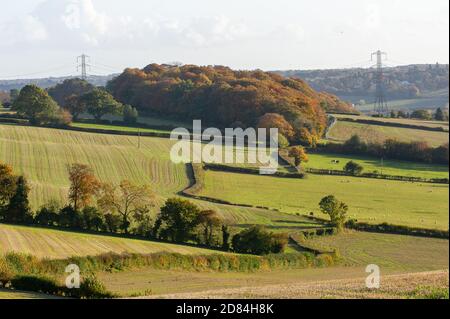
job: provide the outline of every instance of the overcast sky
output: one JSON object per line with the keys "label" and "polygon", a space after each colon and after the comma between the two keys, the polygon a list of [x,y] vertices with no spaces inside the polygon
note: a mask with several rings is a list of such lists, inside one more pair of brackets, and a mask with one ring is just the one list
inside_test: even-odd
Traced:
{"label": "overcast sky", "polygon": [[131,0],[10,0],[2,2],[0,13],[0,78],[57,76],[76,74],[76,56],[84,52],[91,57],[91,74],[106,74],[120,71],[127,66],[142,67],[150,63],[182,62],[203,65],[218,64],[240,69],[301,69],[370,66],[370,52],[381,49],[389,53],[389,65],[416,63],[449,63],[449,0],[277,0]]}

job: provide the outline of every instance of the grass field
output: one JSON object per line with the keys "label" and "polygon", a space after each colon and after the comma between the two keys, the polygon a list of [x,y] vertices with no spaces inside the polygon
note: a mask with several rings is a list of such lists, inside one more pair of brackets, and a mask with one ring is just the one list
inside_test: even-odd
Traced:
{"label": "grass field", "polygon": [[310,175],[304,180],[277,178],[273,177],[206,171],[205,186],[201,195],[213,198],[220,198],[234,203],[260,205],[278,209],[284,212],[306,214],[313,211],[316,216],[326,217],[319,213],[318,204],[323,197],[332,194],[349,205],[349,217],[376,224],[387,222],[394,224],[447,230],[449,219],[448,211],[449,207],[448,185],[414,183],[338,176]]}
{"label": "grass field", "polygon": [[[309,162],[301,164],[305,168],[325,169],[336,170],[342,170],[348,161],[353,161],[358,163],[364,167],[364,172],[368,172],[368,173],[376,171],[379,173],[390,175],[406,176],[426,178],[449,178],[449,170],[448,166],[422,163],[418,163],[394,160],[385,160],[381,161],[381,159],[372,157],[352,155],[317,153],[308,153]],[[334,160],[339,160],[338,164],[331,162]]]}
{"label": "grass field", "polygon": [[306,240],[306,244],[313,247],[325,249],[336,248],[349,266],[376,264],[382,268],[386,268],[409,272],[412,271],[416,272],[443,269],[448,269],[449,263],[449,241],[442,239],[425,238],[397,235],[361,232],[346,230],[345,233],[333,236],[324,236]]}
{"label": "grass field", "polygon": [[0,125],[0,160],[13,166],[17,173],[25,174],[31,183],[31,202],[35,208],[53,198],[61,201],[65,201],[69,184],[66,166],[75,163],[81,163],[90,165],[101,180],[117,183],[124,179],[143,184],[151,184],[154,190],[161,195],[167,195],[176,193],[189,185],[189,181],[184,165],[175,165],[169,159],[170,148],[172,143],[169,139],[147,138],[141,138],[141,149],[137,148],[137,137],[91,134],[52,129],[25,127],[10,125]]}
{"label": "grass field", "polygon": [[383,123],[395,123],[420,126],[435,128],[439,128],[440,127],[446,130],[450,129],[449,128],[449,122],[435,121],[428,121],[416,119],[391,118],[380,118],[368,116],[360,115],[362,116],[353,115],[337,114],[333,116],[339,119],[347,118],[357,120],[364,120],[377,121]]}
{"label": "grass field", "polygon": [[354,135],[358,135],[363,140],[367,142],[383,142],[388,139],[395,139],[403,142],[422,141],[428,142],[430,146],[436,147],[449,142],[449,132],[438,132],[414,129],[393,127],[385,126],[371,125],[341,121],[338,121],[331,129],[329,133],[329,139],[333,141],[344,142]]}
{"label": "grass field", "polygon": [[72,127],[81,128],[93,129],[100,130],[112,130],[124,132],[130,132],[135,133],[139,132],[144,133],[170,133],[170,131],[168,130],[164,130],[148,128],[139,128],[126,126],[101,124],[87,123],[82,123],[76,122],[71,124]]}
{"label": "grass field", "polygon": [[60,259],[75,256],[92,256],[110,252],[121,253],[134,253],[147,254],[159,252],[170,252],[184,254],[198,254],[219,253],[215,251],[193,247],[163,243],[131,239],[126,239],[118,237],[89,234],[41,228],[37,228],[21,226],[15,226],[0,224],[0,254],[11,252],[18,252],[26,254],[30,254],[40,258],[55,258]]}

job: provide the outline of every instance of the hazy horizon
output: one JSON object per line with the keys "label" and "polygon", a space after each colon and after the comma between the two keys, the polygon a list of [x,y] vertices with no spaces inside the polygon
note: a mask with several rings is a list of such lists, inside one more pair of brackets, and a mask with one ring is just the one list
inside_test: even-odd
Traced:
{"label": "hazy horizon", "polygon": [[76,57],[84,52],[91,57],[92,67],[88,74],[103,75],[121,72],[126,67],[143,67],[150,63],[167,63],[178,61],[187,64],[210,65],[224,65],[237,69],[257,69],[268,70],[317,69],[367,67],[371,65],[370,54],[380,48],[388,53],[387,66],[411,64],[448,63],[449,49],[449,2],[445,0],[432,0],[432,4],[417,0],[374,1],[348,0],[344,1],[318,0],[313,7],[305,1],[281,0],[277,2],[250,0],[244,1],[230,0],[225,3],[212,3],[205,0],[182,1],[140,0],[119,1],[95,0],[24,0],[5,4],[0,13],[0,34],[3,40],[1,44],[0,79],[57,77],[77,75]]}

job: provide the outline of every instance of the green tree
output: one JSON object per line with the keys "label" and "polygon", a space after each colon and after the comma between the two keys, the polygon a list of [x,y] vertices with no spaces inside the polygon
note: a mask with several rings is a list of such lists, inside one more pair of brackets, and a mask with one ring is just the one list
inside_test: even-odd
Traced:
{"label": "green tree", "polygon": [[322,212],[323,213],[330,216],[330,221],[340,232],[343,228],[346,220],[346,216],[348,211],[348,207],[345,203],[341,202],[333,195],[330,195],[325,197],[320,201],[319,205]]}
{"label": "green tree", "polygon": [[103,89],[97,88],[81,96],[81,103],[85,103],[87,112],[93,116],[99,122],[103,116],[107,114],[119,114],[121,110],[121,104],[114,99],[113,96]]}
{"label": "green tree", "polygon": [[357,175],[361,174],[364,168],[359,164],[353,161],[349,161],[344,167],[344,171],[353,175]]}
{"label": "green tree", "polygon": [[[68,109],[67,102],[69,97],[74,96],[78,97],[93,90],[95,87],[87,81],[77,78],[72,79],[67,79],[53,87],[48,89],[49,95],[62,107]],[[71,113],[73,114],[75,118],[75,114]]]}
{"label": "green tree", "polygon": [[229,240],[231,235],[227,225],[222,225],[222,249],[225,251],[229,251],[230,249],[230,245]]}
{"label": "green tree", "polygon": [[123,108],[123,121],[128,124],[136,124],[138,119],[138,113],[137,109],[129,105],[125,105]]}
{"label": "green tree", "polygon": [[416,110],[412,112],[410,117],[416,119],[426,120],[430,120],[432,119],[432,115],[431,111],[427,110]]}
{"label": "green tree", "polygon": [[5,218],[6,221],[16,223],[28,223],[33,220],[32,213],[30,208],[28,196],[29,192],[29,188],[26,179],[22,176],[17,177],[16,189],[14,195],[12,196],[6,209]]}
{"label": "green tree", "polygon": [[222,225],[223,221],[221,217],[216,211],[212,210],[206,210],[200,212],[198,216],[197,223],[201,229],[202,237],[202,243],[208,246],[213,246],[214,235],[215,229]]}
{"label": "green tree", "polygon": [[10,96],[10,101],[11,105],[19,96],[20,92],[18,89],[11,89],[9,94]]}
{"label": "green tree", "polygon": [[46,91],[34,85],[27,85],[21,90],[19,95],[12,105],[12,110],[16,111],[19,115],[27,117],[32,124],[40,125],[43,124],[51,124],[58,123],[61,119],[62,111],[55,101],[50,97]]}
{"label": "green tree", "polygon": [[442,109],[440,108],[438,108],[435,113],[434,115],[434,119],[438,121],[444,121],[448,120],[447,116],[446,115]]}
{"label": "green tree", "polygon": [[194,230],[198,222],[198,217],[200,213],[200,209],[194,204],[188,201],[176,198],[169,198],[161,209],[160,213],[155,224],[155,230],[156,232],[160,231],[160,237],[165,237],[175,242],[185,242],[192,239]]}
{"label": "green tree", "polygon": [[73,94],[73,95],[68,96],[65,100],[64,107],[73,117],[75,121],[79,119],[80,114],[81,114],[86,111],[86,107],[85,103],[81,100],[79,96]]}
{"label": "green tree", "polygon": [[288,242],[286,234],[275,234],[266,230],[261,226],[254,226],[235,235],[232,240],[233,250],[238,253],[242,253],[259,255],[263,255],[273,253],[279,253],[283,252]]}

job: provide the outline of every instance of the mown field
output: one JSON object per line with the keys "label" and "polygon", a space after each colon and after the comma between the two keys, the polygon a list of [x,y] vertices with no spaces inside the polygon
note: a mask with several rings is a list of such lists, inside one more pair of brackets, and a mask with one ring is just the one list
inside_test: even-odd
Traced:
{"label": "mown field", "polygon": [[41,258],[46,258],[61,259],[76,256],[92,256],[99,255],[104,253],[113,252],[120,254],[125,253],[134,253],[147,254],[159,252],[170,252],[184,254],[200,254],[219,253],[215,251],[187,246],[123,238],[104,235],[98,235],[57,230],[50,229],[8,225],[0,224],[0,254],[11,252],[18,252],[35,256]]}
{"label": "mown field", "polygon": [[332,194],[349,205],[349,217],[376,224],[386,222],[394,224],[435,229],[448,229],[449,216],[448,212],[449,206],[448,185],[438,184],[413,183],[352,177],[314,175],[310,174],[306,179],[289,179],[263,176],[207,171],[205,177],[205,186],[201,193],[202,196],[224,199],[233,203],[261,205],[277,209],[293,214],[308,214],[313,211],[316,216],[326,217],[319,212],[318,204],[323,197]]}
{"label": "mown field", "polygon": [[[69,184],[67,170],[67,165],[75,163],[82,163],[90,165],[101,180],[118,183],[124,178],[140,184],[149,184],[158,196],[160,204],[167,198],[174,196],[190,185],[192,176],[188,173],[184,164],[173,164],[170,160],[170,149],[174,142],[168,139],[141,137],[141,148],[137,148],[137,137],[86,133],[53,129],[29,127],[0,124],[0,160],[13,166],[17,174],[25,174],[31,186],[30,200],[33,208],[36,209],[54,198],[63,204],[67,202],[67,195]],[[196,200],[192,200],[204,209],[216,209],[230,224],[239,224],[243,226],[250,224],[264,224],[275,229],[295,227],[300,228],[307,228],[315,226],[305,218],[259,209],[222,205]]]}
{"label": "mown field", "polygon": [[380,118],[368,116],[360,115],[362,116],[353,115],[338,114],[332,115],[338,119],[342,119],[346,118],[356,120],[366,120],[375,121],[383,123],[395,123],[411,125],[428,127],[435,128],[442,128],[448,131],[449,127],[449,122],[437,121],[429,121],[417,119],[390,118]]}
{"label": "mown field", "polygon": [[344,142],[354,135],[358,135],[361,139],[367,142],[383,142],[388,139],[395,139],[403,142],[422,141],[428,142],[430,146],[436,147],[449,142],[449,132],[438,132],[414,129],[372,125],[342,121],[338,121],[331,129],[329,133],[329,139],[333,141]]}
{"label": "mown field", "polygon": [[[384,159],[365,156],[336,154],[318,153],[308,153],[309,162],[301,164],[305,168],[323,169],[338,170],[342,170],[347,162],[352,161],[356,162],[363,166],[365,172],[370,173],[375,171],[381,174],[403,176],[427,178],[449,178],[449,170],[448,166],[431,164],[410,162],[395,160],[386,160]],[[332,163],[337,160],[340,163]]]}
{"label": "mown field", "polygon": [[125,126],[116,125],[108,124],[103,124],[85,123],[75,122],[71,124],[72,127],[79,128],[91,129],[102,130],[110,131],[111,130],[123,132],[127,132],[136,133],[140,132],[143,133],[170,133],[170,131],[169,130],[165,130],[149,128],[141,128]]}
{"label": "mown field", "polygon": [[382,268],[395,269],[395,270],[416,272],[443,269],[448,269],[449,263],[449,241],[442,239],[425,238],[399,235],[361,232],[346,230],[344,233],[333,236],[319,236],[306,240],[306,244],[309,246],[323,249],[336,248],[349,266],[376,264]]}

